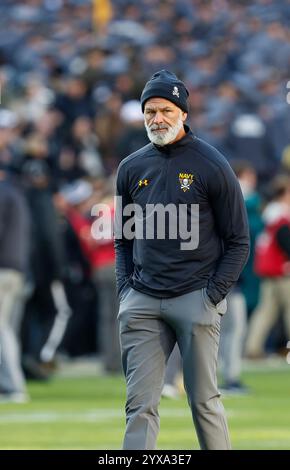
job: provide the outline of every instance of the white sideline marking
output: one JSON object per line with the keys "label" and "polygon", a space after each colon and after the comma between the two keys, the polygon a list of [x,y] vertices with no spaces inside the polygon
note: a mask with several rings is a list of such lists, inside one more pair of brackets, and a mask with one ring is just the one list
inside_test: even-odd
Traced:
{"label": "white sideline marking", "polygon": [[[38,412],[16,413],[12,413],[2,414],[0,417],[0,424],[19,423],[41,423],[72,422],[101,422],[106,421],[109,419],[124,419],[125,415],[123,410],[98,409],[85,412]],[[163,408],[160,412],[161,418],[180,418],[191,417],[190,410]],[[231,411],[227,410],[227,416],[232,416],[233,414]]]}
{"label": "white sideline marking", "polygon": [[0,416],[0,424],[5,423],[23,423],[60,422],[78,422],[103,421],[109,418],[113,419],[122,417],[122,413],[114,410],[95,410],[97,411],[82,412],[84,413],[78,412],[75,413],[71,412],[40,412],[18,413],[11,413]]}

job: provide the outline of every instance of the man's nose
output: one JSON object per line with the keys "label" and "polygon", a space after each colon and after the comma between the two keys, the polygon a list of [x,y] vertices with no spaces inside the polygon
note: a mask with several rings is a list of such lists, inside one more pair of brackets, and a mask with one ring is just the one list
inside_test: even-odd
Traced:
{"label": "man's nose", "polygon": [[159,111],[157,111],[154,117],[154,122],[155,124],[159,124],[163,122],[163,117],[161,112]]}

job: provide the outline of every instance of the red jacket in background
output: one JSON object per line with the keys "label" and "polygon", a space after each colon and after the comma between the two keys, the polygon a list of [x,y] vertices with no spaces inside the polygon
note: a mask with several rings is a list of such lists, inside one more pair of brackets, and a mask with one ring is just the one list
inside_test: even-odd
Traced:
{"label": "red jacket in background", "polygon": [[[95,240],[92,235],[92,222],[89,220],[82,214],[74,208],[70,208],[67,214],[67,218],[79,240],[83,253],[88,260],[92,269],[98,269],[115,263],[115,255],[113,238],[109,240]],[[114,215],[114,211],[112,207],[111,212],[111,221],[107,221],[109,222],[113,221]]]}
{"label": "red jacket in background", "polygon": [[279,245],[277,238],[277,232],[283,225],[288,225],[290,229],[290,211],[285,205],[278,203],[271,203],[266,208],[263,214],[263,216],[265,223],[265,229],[258,237],[256,241],[254,264],[254,269],[257,274],[262,277],[282,277],[286,275],[290,275],[290,260]]}

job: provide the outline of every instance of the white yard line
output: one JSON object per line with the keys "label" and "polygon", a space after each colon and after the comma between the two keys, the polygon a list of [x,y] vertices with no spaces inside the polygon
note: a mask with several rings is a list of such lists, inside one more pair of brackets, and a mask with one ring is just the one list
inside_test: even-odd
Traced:
{"label": "white yard line", "polygon": [[[0,416],[0,425],[12,423],[46,423],[69,422],[103,422],[109,419],[124,419],[125,417],[123,410],[98,409],[96,410],[92,410],[85,412],[55,412],[57,411],[33,412],[5,413]],[[190,420],[190,410],[182,409],[163,408],[160,412],[161,418],[183,418],[188,417]],[[233,417],[233,412],[227,409],[227,415]]]}

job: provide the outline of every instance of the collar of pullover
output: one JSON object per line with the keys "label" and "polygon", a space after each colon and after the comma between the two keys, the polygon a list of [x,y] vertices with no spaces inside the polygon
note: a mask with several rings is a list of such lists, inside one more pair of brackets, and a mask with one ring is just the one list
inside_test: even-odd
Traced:
{"label": "collar of pullover", "polygon": [[172,144],[164,145],[166,146],[161,146],[154,144],[153,144],[155,148],[159,151],[164,154],[169,155],[177,149],[182,147],[186,145],[190,142],[195,138],[189,126],[185,125],[184,126],[184,127],[186,134],[180,139]]}

